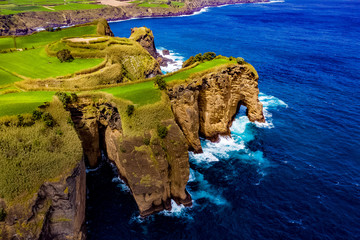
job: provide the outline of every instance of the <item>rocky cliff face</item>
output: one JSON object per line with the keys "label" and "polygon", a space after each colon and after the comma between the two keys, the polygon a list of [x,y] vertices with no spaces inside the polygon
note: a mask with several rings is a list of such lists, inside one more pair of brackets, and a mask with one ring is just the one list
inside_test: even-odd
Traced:
{"label": "rocky cliff face", "polygon": [[129,38],[136,41],[146,50],[156,59],[159,55],[156,50],[154,39],[154,36],[152,32],[149,28],[143,27],[136,28],[138,27],[136,27],[131,29],[131,34]]}
{"label": "rocky cliff face", "polygon": [[[97,165],[97,160],[100,154],[100,149],[104,150],[110,160],[114,162],[118,169],[121,177],[129,186],[142,216],[145,216],[164,209],[171,209],[171,199],[173,199],[179,204],[183,204],[187,206],[192,204],[190,196],[185,189],[189,176],[188,146],[185,138],[177,124],[173,119],[169,119],[161,123],[168,128],[168,135],[164,138],[159,138],[156,132],[149,131],[143,136],[131,136],[124,134],[122,127],[122,120],[114,103],[106,102],[91,103],[86,99],[82,99],[77,105],[70,108],[75,125],[79,135],[83,143],[84,153],[92,167]],[[94,147],[94,142],[98,145]]]}
{"label": "rocky cliff face", "polygon": [[171,100],[172,108],[177,122],[181,128],[188,141],[191,148],[196,152],[202,152],[199,136],[216,141],[220,135],[230,135],[230,127],[234,118],[240,107],[242,105],[247,107],[247,115],[250,121],[265,122],[262,110],[262,105],[258,99],[258,77],[256,72],[251,65],[246,64],[240,65],[227,66],[214,72],[208,73],[200,77],[196,78],[189,84],[183,84],[175,86],[169,90],[169,96]]}
{"label": "rocky cliff face", "polygon": [[45,182],[41,187],[35,199],[28,201],[28,204],[24,202],[15,204],[7,207],[7,214],[4,222],[0,224],[0,238],[5,240],[8,239],[26,239],[30,240],[35,239],[45,240],[50,239],[56,239],[61,240],[70,239],[77,240],[86,239],[85,212],[86,190],[86,174],[84,161],[81,161],[73,171],[71,175],[57,182]]}

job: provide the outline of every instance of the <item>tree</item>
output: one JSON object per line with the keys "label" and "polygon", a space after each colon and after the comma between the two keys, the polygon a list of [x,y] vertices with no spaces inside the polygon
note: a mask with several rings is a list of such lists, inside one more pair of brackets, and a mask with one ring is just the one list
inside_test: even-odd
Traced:
{"label": "tree", "polygon": [[156,76],[154,83],[160,90],[165,90],[167,87],[167,85],[164,79],[160,76]]}
{"label": "tree", "polygon": [[68,49],[64,49],[59,51],[58,51],[56,55],[57,55],[57,57],[60,61],[61,62],[70,62],[74,60],[73,55],[72,57],[71,53]]}
{"label": "tree", "polygon": [[213,52],[206,52],[205,54],[204,52],[203,59],[203,60],[207,60],[208,61],[213,60],[216,56],[217,55]]}

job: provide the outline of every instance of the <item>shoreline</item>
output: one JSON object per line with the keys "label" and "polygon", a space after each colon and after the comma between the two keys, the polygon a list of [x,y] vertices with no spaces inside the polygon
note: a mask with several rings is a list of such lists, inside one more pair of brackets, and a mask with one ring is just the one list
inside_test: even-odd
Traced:
{"label": "shoreline", "polygon": [[249,3],[263,3],[272,2],[269,0],[216,0],[210,3],[205,0],[198,0],[191,2],[186,2],[186,5],[182,8],[145,8],[136,6],[112,7],[111,6],[99,9],[81,10],[70,10],[55,12],[27,12],[11,15],[0,15],[0,36],[23,35],[27,35],[38,31],[38,29],[45,29],[48,27],[67,27],[91,22],[100,18],[104,18],[111,23],[136,19],[153,18],[191,16],[195,14],[198,14],[205,9],[213,7],[218,7],[230,5]]}

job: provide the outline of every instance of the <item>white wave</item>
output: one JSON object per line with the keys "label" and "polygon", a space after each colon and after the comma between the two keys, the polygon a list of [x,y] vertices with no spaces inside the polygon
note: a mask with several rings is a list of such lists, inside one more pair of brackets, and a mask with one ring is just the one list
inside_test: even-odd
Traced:
{"label": "white wave", "polygon": [[230,157],[230,153],[244,149],[245,147],[244,143],[242,141],[238,142],[233,138],[227,137],[220,137],[220,138],[219,142],[212,142],[208,140],[204,140],[202,141],[202,145],[204,152],[199,154],[195,154],[192,152],[189,153],[191,160],[197,164],[207,165],[209,167],[211,165],[208,165],[210,163],[219,161],[220,157],[222,159],[227,159]]}
{"label": "white wave", "polygon": [[255,4],[266,4],[279,3],[283,3],[286,1],[280,0],[276,0],[267,2],[263,2],[253,3]]}
{"label": "white wave", "polygon": [[117,188],[118,188],[122,191],[126,192],[130,192],[130,189],[126,183],[119,177],[114,177],[112,180],[112,182],[119,183],[117,184]]}
{"label": "white wave", "polygon": [[216,205],[229,205],[229,204],[225,198],[221,195],[221,191],[219,189],[215,189],[206,179],[205,181],[204,175],[197,171],[192,169],[190,169],[190,175],[193,180],[192,182],[196,182],[198,185],[197,191],[193,191],[189,190],[189,192],[193,200],[193,202],[194,206],[198,205],[196,204],[199,199],[207,199],[212,203]]}
{"label": "white wave", "polygon": [[164,55],[161,51],[166,49],[162,47],[158,47],[157,51],[162,57],[167,58],[172,60],[172,62],[169,62],[167,67],[161,67],[161,69],[163,73],[167,73],[175,71],[181,69],[185,58],[178,53],[173,52],[175,51],[169,50],[170,55]]}
{"label": "white wave", "polygon": [[264,108],[275,108],[280,106],[282,107],[286,107],[287,109],[288,105],[285,102],[273,96],[264,94],[265,93],[259,93],[259,99],[261,103],[262,103]]}
{"label": "white wave", "polygon": [[171,210],[164,210],[158,213],[161,215],[167,216],[170,217],[185,218],[188,220],[193,220],[192,216],[189,214],[188,213],[189,208],[188,208],[181,204],[179,205],[178,206],[174,200],[171,200]]}

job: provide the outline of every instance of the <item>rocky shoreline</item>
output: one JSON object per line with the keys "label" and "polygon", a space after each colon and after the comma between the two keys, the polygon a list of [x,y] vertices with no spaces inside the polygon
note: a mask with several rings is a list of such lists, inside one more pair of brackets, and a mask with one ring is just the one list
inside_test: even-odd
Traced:
{"label": "rocky shoreline", "polygon": [[52,27],[70,26],[87,23],[91,22],[100,18],[105,18],[109,21],[113,21],[128,20],[134,18],[167,17],[172,17],[186,15],[190,15],[195,13],[206,7],[213,7],[231,4],[269,2],[269,0],[197,0],[190,2],[185,1],[185,6],[182,8],[176,8],[172,7],[168,8],[151,8],[139,7],[134,5],[119,7],[113,7],[109,6],[104,8],[86,10],[50,12],[27,12],[11,15],[4,15],[0,16],[0,36],[19,35],[24,35],[33,33],[43,28]]}

